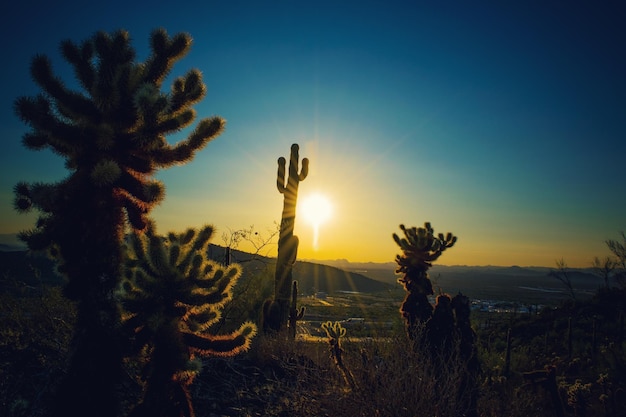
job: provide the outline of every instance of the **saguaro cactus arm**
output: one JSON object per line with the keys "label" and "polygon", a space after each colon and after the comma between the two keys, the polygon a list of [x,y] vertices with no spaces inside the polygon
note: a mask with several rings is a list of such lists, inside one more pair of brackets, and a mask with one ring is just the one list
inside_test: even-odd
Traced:
{"label": "saguaro cactus arm", "polygon": [[287,181],[285,181],[285,176],[286,160],[283,156],[278,159],[277,186],[278,191],[282,194],[289,191],[293,191],[295,186],[295,192],[297,192],[297,184],[305,179],[308,174],[309,161],[306,157],[302,159],[302,166],[300,171],[298,174],[299,156],[299,144],[292,144],[291,148],[289,168]]}
{"label": "saguaro cactus arm", "polygon": [[269,327],[275,330],[279,329],[288,322],[289,310],[290,286],[292,279],[292,267],[296,260],[298,245],[298,238],[293,234],[295,221],[297,197],[299,182],[304,180],[308,174],[309,160],[303,157],[301,169],[299,173],[299,147],[296,143],[291,148],[290,159],[287,179],[286,175],[286,160],[283,156],[278,159],[277,183],[277,189],[284,197],[283,209],[282,213],[275,278],[274,311],[281,314],[266,315],[266,317],[280,317],[280,323],[267,323]]}

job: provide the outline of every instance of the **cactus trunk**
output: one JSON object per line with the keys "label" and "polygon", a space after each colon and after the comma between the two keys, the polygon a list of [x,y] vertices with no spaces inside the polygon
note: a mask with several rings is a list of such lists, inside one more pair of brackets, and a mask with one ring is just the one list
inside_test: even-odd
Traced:
{"label": "cactus trunk", "polygon": [[287,181],[285,182],[286,159],[282,157],[278,159],[277,186],[278,190],[284,197],[283,209],[282,213],[278,246],[278,254],[275,275],[274,314],[265,318],[271,321],[266,326],[276,331],[281,329],[287,322],[289,315],[289,305],[291,292],[292,274],[292,268],[296,260],[299,241],[298,237],[294,235],[294,228],[296,213],[297,196],[299,183],[305,179],[308,173],[308,159],[303,159],[301,172],[298,174],[299,154],[299,148],[298,144],[292,144],[291,150]]}

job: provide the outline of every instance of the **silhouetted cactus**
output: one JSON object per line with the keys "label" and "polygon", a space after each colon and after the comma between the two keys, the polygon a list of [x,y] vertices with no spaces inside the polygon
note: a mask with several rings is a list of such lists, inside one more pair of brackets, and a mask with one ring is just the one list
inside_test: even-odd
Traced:
{"label": "silhouetted cactus", "polygon": [[302,166],[299,173],[299,147],[296,143],[291,148],[290,159],[287,178],[285,178],[286,161],[284,157],[278,158],[277,183],[277,189],[284,197],[284,202],[281,221],[275,277],[275,292],[273,301],[268,300],[264,306],[264,330],[279,331],[286,324],[288,319],[292,277],[292,268],[296,260],[299,241],[297,236],[293,235],[296,213],[297,196],[299,183],[307,177],[309,162],[307,158],[302,158]]}
{"label": "silhouetted cactus", "polygon": [[426,323],[426,336],[428,340],[428,346],[434,356],[440,355],[447,360],[452,352],[456,337],[454,315],[450,296],[446,294],[437,295],[436,303],[432,317]]}
{"label": "silhouetted cactus", "polygon": [[321,327],[325,332],[328,338],[328,342],[330,347],[330,351],[331,357],[334,361],[346,383],[353,390],[356,386],[354,378],[350,370],[346,366],[342,358],[343,350],[341,347],[340,339],[346,335],[347,329],[341,326],[341,322],[333,322],[329,321],[321,324]]}
{"label": "silhouetted cactus", "polygon": [[292,288],[291,302],[290,306],[288,323],[289,335],[290,340],[295,340],[297,324],[297,320],[302,320],[303,316],[304,318],[305,308],[303,305],[298,311],[297,306],[298,286],[297,281],[293,281]]}
{"label": "silhouetted cactus", "polygon": [[232,298],[232,289],[242,273],[238,265],[223,266],[208,259],[207,248],[214,229],[208,225],[197,231],[190,229],[180,234],[170,233],[165,237],[156,236],[150,225],[145,234],[133,234],[129,245],[126,275],[120,294],[124,308],[128,313],[123,324],[133,335],[134,347],[136,352],[147,347],[149,354],[145,370],[146,385],[142,402],[132,411],[131,416],[194,416],[188,388],[201,367],[200,357],[215,356],[232,356],[249,348],[251,339],[256,334],[256,326],[249,322],[243,323],[237,331],[226,335],[211,335],[207,330],[220,319],[223,306]]}
{"label": "silhouetted cactus", "polygon": [[446,294],[440,294],[437,298],[434,310],[427,297],[433,294],[432,284],[428,276],[428,270],[447,248],[453,247],[458,238],[450,233],[435,235],[430,223],[425,223],[424,228],[409,228],[399,225],[405,236],[404,239],[394,233],[392,237],[404,253],[396,256],[397,272],[404,274],[398,281],[404,285],[407,294],[401,308],[401,312],[405,320],[407,333],[417,349],[426,348],[431,360],[440,365],[454,358],[458,358],[460,366],[464,367],[457,394],[458,400],[467,416],[477,417],[478,376],[480,368],[475,345],[475,334],[470,323],[470,303],[468,298],[460,293],[452,298]]}
{"label": "silhouetted cactus", "polygon": [[472,329],[470,320],[471,308],[470,301],[468,297],[459,292],[451,301],[451,305],[454,312],[458,353],[461,362],[465,368],[465,372],[461,372],[461,380],[459,386],[458,396],[467,417],[478,417],[477,407],[479,392],[479,383],[481,368],[476,345],[476,332]]}
{"label": "silhouetted cactus", "polygon": [[151,53],[145,62],[136,62],[128,33],[122,30],[111,34],[100,32],[81,44],[66,40],[61,45],[62,54],[74,69],[82,91],[71,91],[54,75],[49,58],[39,55],[32,60],[31,75],[44,92],[38,96],[18,98],[15,102],[16,114],[33,129],[23,136],[23,144],[32,150],[49,149],[65,158],[70,175],[56,184],[20,183],[15,186],[15,208],[22,213],[34,208],[41,213],[34,229],[19,234],[32,250],[48,249],[58,263],[58,271],[67,277],[66,295],[77,302],[77,321],[70,365],[65,382],[58,391],[56,415],[116,416],[119,404],[114,387],[121,377],[121,353],[118,333],[119,311],[112,295],[119,282],[122,258],[121,247],[126,223],[138,231],[145,228],[149,211],[164,198],[164,186],[152,177],[157,169],[188,162],[194,154],[223,130],[225,121],[218,117],[201,120],[188,138],[171,147],[166,141],[165,136],[193,123],[195,113],[191,106],[202,99],[206,93],[200,71],[193,70],[175,80],[168,95],[160,91],[162,82],[176,62],[190,50],[191,37],[185,33],[171,37],[163,30],[156,30],[151,37]]}
{"label": "silhouetted cactus", "polygon": [[403,284],[408,293],[401,307],[401,311],[406,323],[407,332],[410,338],[414,338],[416,329],[431,318],[433,309],[428,300],[428,296],[433,294],[432,284],[428,276],[428,270],[444,251],[454,245],[457,238],[450,233],[445,236],[441,234],[435,236],[431,225],[427,221],[423,228],[407,228],[403,225],[399,225],[404,234],[404,239],[394,233],[392,238],[399,246],[403,253],[395,257],[398,267],[395,272],[404,274],[398,281]]}

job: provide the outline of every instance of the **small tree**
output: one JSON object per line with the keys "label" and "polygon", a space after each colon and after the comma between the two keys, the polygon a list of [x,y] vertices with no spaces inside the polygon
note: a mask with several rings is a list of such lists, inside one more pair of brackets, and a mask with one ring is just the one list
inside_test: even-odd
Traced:
{"label": "small tree", "polygon": [[615,266],[616,271],[615,272],[614,277],[617,282],[622,288],[626,288],[626,236],[625,232],[621,232],[622,241],[614,240],[610,239],[605,242],[607,246],[614,256]]}
{"label": "small tree", "polygon": [[214,335],[207,332],[210,327],[219,321],[222,308],[232,297],[232,289],[241,274],[241,268],[235,264],[224,267],[208,259],[207,246],[213,232],[212,226],[205,226],[197,232],[191,228],[182,234],[169,233],[167,237],[156,236],[151,227],[144,235],[134,234],[129,245],[126,278],[121,293],[123,305],[128,314],[123,325],[133,334],[135,352],[147,347],[149,354],[145,368],[146,382],[143,400],[130,415],[135,417],[176,416],[192,417],[194,413],[188,388],[201,368],[199,357],[214,356],[232,356],[249,348],[251,339],[256,333],[256,326],[249,322],[244,323],[235,332],[224,335]]}
{"label": "small tree", "polygon": [[563,259],[561,259],[556,261],[557,268],[554,270],[552,270],[547,274],[551,277],[555,278],[563,284],[567,290],[570,297],[575,301],[576,297],[575,293],[571,279],[570,273],[567,265]]}
{"label": "small tree", "polygon": [[602,259],[595,257],[592,263],[592,266],[596,274],[597,274],[603,279],[604,285],[604,289],[609,290],[610,286],[610,280],[615,270],[617,263],[615,259],[609,256]]}
{"label": "small tree", "polygon": [[120,317],[113,293],[119,283],[122,256],[121,247],[127,221],[134,230],[145,230],[150,210],[164,198],[164,186],[151,176],[159,169],[190,161],[193,155],[223,130],[225,121],[218,117],[202,119],[187,139],[171,147],[164,137],[191,124],[196,116],[191,106],[205,97],[206,91],[199,70],[193,70],[175,80],[168,95],[160,91],[163,81],[175,63],[189,51],[192,37],[184,33],[171,37],[163,30],[155,30],[151,37],[151,54],[145,62],[137,63],[128,32],[120,31],[111,34],[100,32],[80,45],[68,40],[61,44],[62,55],[73,67],[82,91],[71,91],[53,73],[50,61],[44,56],[35,56],[31,66],[31,75],[44,92],[36,97],[21,97],[14,102],[17,115],[33,129],[23,136],[23,145],[32,150],[50,149],[65,158],[69,176],[56,184],[16,184],[15,208],[22,213],[36,208],[41,214],[34,229],[19,234],[32,251],[48,249],[57,262],[59,272],[67,277],[66,295],[77,303],[77,318],[71,360],[66,378],[57,395],[55,415],[115,416],[120,407],[115,388],[121,377],[121,351],[118,330]]}

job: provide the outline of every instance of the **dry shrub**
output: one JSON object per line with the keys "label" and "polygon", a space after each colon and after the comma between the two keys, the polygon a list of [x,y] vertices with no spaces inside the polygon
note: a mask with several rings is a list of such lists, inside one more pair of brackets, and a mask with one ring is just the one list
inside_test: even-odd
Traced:
{"label": "dry shrub", "polygon": [[63,375],[75,314],[73,305],[64,299],[59,288],[37,288],[21,286],[10,291],[0,293],[0,415],[11,417],[44,415],[47,403],[50,399],[58,379]]}
{"label": "dry shrub", "polygon": [[[354,350],[358,349],[361,357],[361,364],[355,363],[353,371],[358,381],[358,388],[353,394],[353,410],[362,410],[360,415],[366,416],[464,416],[458,393],[464,367],[460,360],[455,357],[446,359],[442,357],[431,358],[425,351],[414,349],[406,337],[399,336],[389,339],[375,340],[365,343],[354,343]],[[347,357],[355,357],[348,353],[352,351],[346,342]]]}
{"label": "dry shrub", "polygon": [[[402,335],[394,338],[378,339],[346,339],[343,344],[345,364],[355,376],[356,388],[350,389],[330,357],[329,347],[326,342],[304,341],[289,343],[283,339],[258,337],[248,358],[266,378],[264,386],[255,386],[259,403],[263,402],[263,409],[257,411],[257,415],[274,416],[390,416],[425,416],[456,417],[464,415],[458,392],[461,385],[463,365],[456,357],[445,360],[432,359],[426,353],[412,347],[406,337]],[[255,415],[253,411],[246,415]]]}

